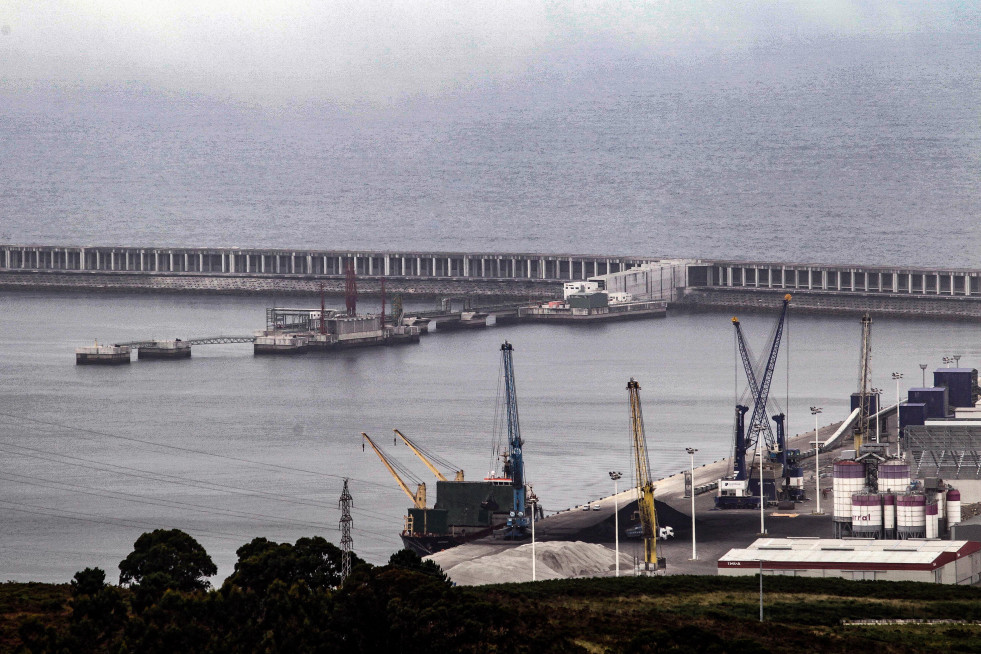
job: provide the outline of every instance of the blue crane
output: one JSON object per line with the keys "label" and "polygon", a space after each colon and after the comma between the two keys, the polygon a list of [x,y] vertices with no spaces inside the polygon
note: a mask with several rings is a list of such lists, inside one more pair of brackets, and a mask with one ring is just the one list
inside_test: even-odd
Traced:
{"label": "blue crane", "polygon": [[525,486],[522,447],[525,442],[521,439],[520,430],[512,355],[514,347],[506,341],[501,347],[505,390],[505,407],[507,419],[508,441],[508,452],[507,457],[513,489],[513,505],[507,521],[506,537],[512,539],[524,538],[530,523],[526,511]]}

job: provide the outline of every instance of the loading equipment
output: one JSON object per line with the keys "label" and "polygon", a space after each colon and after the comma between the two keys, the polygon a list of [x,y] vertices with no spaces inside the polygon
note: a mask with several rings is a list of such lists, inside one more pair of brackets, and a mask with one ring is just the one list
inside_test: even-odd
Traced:
{"label": "loading equipment", "polygon": [[738,348],[753,401],[753,408],[747,433],[744,416],[750,409],[744,405],[736,404],[736,413],[733,455],[733,474],[731,478],[721,479],[715,507],[722,509],[758,508],[764,496],[769,495],[775,500],[776,488],[767,493],[762,477],[754,489],[750,486],[751,475],[746,463],[746,454],[755,448],[762,449],[764,443],[774,459],[784,464],[787,460],[783,429],[785,416],[781,413],[773,417],[778,427],[778,438],[774,437],[767,415],[767,403],[791,296],[787,294],[784,298],[780,314],[774,328],[767,359],[758,366],[762,368],[758,382],[756,370],[738,318],[732,318]]}
{"label": "loading equipment", "polygon": [[[457,467],[445,460],[426,450],[407,437],[399,429],[393,429],[393,431],[410,449],[437,478],[440,481],[448,481],[447,477],[439,470],[433,462],[434,461],[447,469],[454,469]],[[464,471],[456,468],[454,481],[460,482],[464,481]]]}
{"label": "loading equipment", "polygon": [[505,534],[506,539],[522,539],[527,537],[530,524],[530,519],[526,512],[526,496],[522,448],[525,441],[521,440],[518,412],[513,362],[513,347],[508,341],[501,345],[504,386],[505,411],[507,418],[508,448],[506,460],[510,474],[513,496],[512,509],[509,514]]}
{"label": "loading equipment", "polygon": [[419,482],[415,494],[411,491],[406,483],[398,473],[396,467],[402,470],[403,474],[408,477],[412,477],[410,472],[398,463],[391,461],[365,432],[360,433],[363,438],[372,448],[384,465],[388,471],[395,479],[403,491],[413,502],[414,509],[426,509],[426,486],[424,482]]}
{"label": "loading equipment", "polygon": [[644,544],[644,572],[655,573],[665,568],[665,559],[658,556],[657,536],[658,530],[654,498],[654,486],[652,481],[641,403],[639,394],[640,388],[639,383],[632,377],[627,386],[630,408],[631,435],[638,496],[638,511],[640,515],[641,533]]}

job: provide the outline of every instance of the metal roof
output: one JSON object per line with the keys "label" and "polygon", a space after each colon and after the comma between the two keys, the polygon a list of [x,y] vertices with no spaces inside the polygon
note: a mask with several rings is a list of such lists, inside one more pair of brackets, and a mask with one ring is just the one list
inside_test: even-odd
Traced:
{"label": "metal roof", "polygon": [[730,550],[718,560],[718,568],[741,567],[751,568],[759,566],[762,560],[764,569],[783,568],[911,569],[932,569],[981,550],[981,543],[970,541],[954,541],[918,539],[901,540],[760,538],[748,547]]}
{"label": "metal roof", "polygon": [[912,463],[914,476],[939,476],[951,481],[961,478],[981,478],[981,426],[968,425],[957,421],[950,421],[943,424],[917,425],[909,425],[904,428],[908,452]]}

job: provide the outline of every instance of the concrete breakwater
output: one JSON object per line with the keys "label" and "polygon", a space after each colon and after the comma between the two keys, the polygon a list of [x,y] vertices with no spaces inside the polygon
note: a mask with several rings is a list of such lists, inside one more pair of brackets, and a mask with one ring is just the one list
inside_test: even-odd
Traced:
{"label": "concrete breakwater", "polygon": [[[253,295],[318,296],[322,285],[325,292],[331,295],[342,295],[345,291],[345,278],[310,278],[272,275],[258,276],[229,276],[201,274],[188,275],[166,274],[89,273],[0,271],[0,290],[27,290],[117,292],[172,292],[206,294]],[[390,295],[399,293],[423,297],[446,297],[463,296],[490,301],[497,299],[526,299],[539,300],[561,297],[561,288],[554,284],[548,284],[535,280],[500,280],[414,279],[385,278],[386,293]],[[359,293],[370,296],[380,294],[380,278],[358,278]]]}
{"label": "concrete breakwater", "polygon": [[777,306],[785,293],[793,294],[795,311],[847,315],[869,311],[876,315],[915,316],[949,319],[975,319],[981,316],[981,270],[714,260],[528,253],[487,253],[328,251],[222,248],[150,248],[107,246],[38,246],[0,245],[0,289],[100,290],[104,291],[303,295],[318,293],[321,283],[329,294],[342,294],[348,269],[357,274],[359,290],[366,295],[378,294],[383,276],[389,293],[435,297],[467,296],[481,302],[491,299],[540,300],[561,296],[561,283],[594,280],[605,290],[628,293],[635,298],[668,301],[672,309],[691,310],[710,309],[769,310]]}
{"label": "concrete breakwater", "polygon": [[[861,315],[867,312],[875,316],[916,317],[955,320],[981,320],[981,299],[973,297],[888,296],[852,293],[846,294],[815,291],[794,291],[791,305],[794,313],[837,315]],[[693,311],[706,311],[729,310],[745,312],[758,311],[772,313],[780,309],[785,291],[768,290],[689,288],[680,301],[669,305],[672,310]]]}

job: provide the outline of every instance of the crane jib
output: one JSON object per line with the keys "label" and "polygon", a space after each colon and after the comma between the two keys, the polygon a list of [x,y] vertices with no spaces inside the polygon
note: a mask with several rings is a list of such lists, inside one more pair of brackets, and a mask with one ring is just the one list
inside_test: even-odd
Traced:
{"label": "crane jib", "polygon": [[[765,406],[768,400],[770,388],[782,338],[782,334],[789,304],[790,296],[784,298],[782,309],[771,345],[769,354],[758,389],[751,389],[755,396],[753,409],[749,423],[751,432],[746,443],[750,446],[755,443],[753,432],[763,431],[768,447],[773,448],[775,444],[772,431],[767,419]],[[749,377],[752,366],[750,365],[747,373]],[[742,333],[737,322],[737,332]],[[756,376],[752,374],[751,385]],[[744,356],[744,367],[748,358]],[[744,353],[744,348],[740,347],[741,353]]]}
{"label": "crane jib", "polygon": [[526,514],[526,502],[522,446],[523,442],[520,432],[514,371],[512,355],[513,347],[508,341],[501,345],[505,393],[505,409],[507,418],[508,440],[508,458],[511,468],[513,499],[512,509],[507,524],[509,531],[509,538],[521,538],[529,524],[529,518]]}

